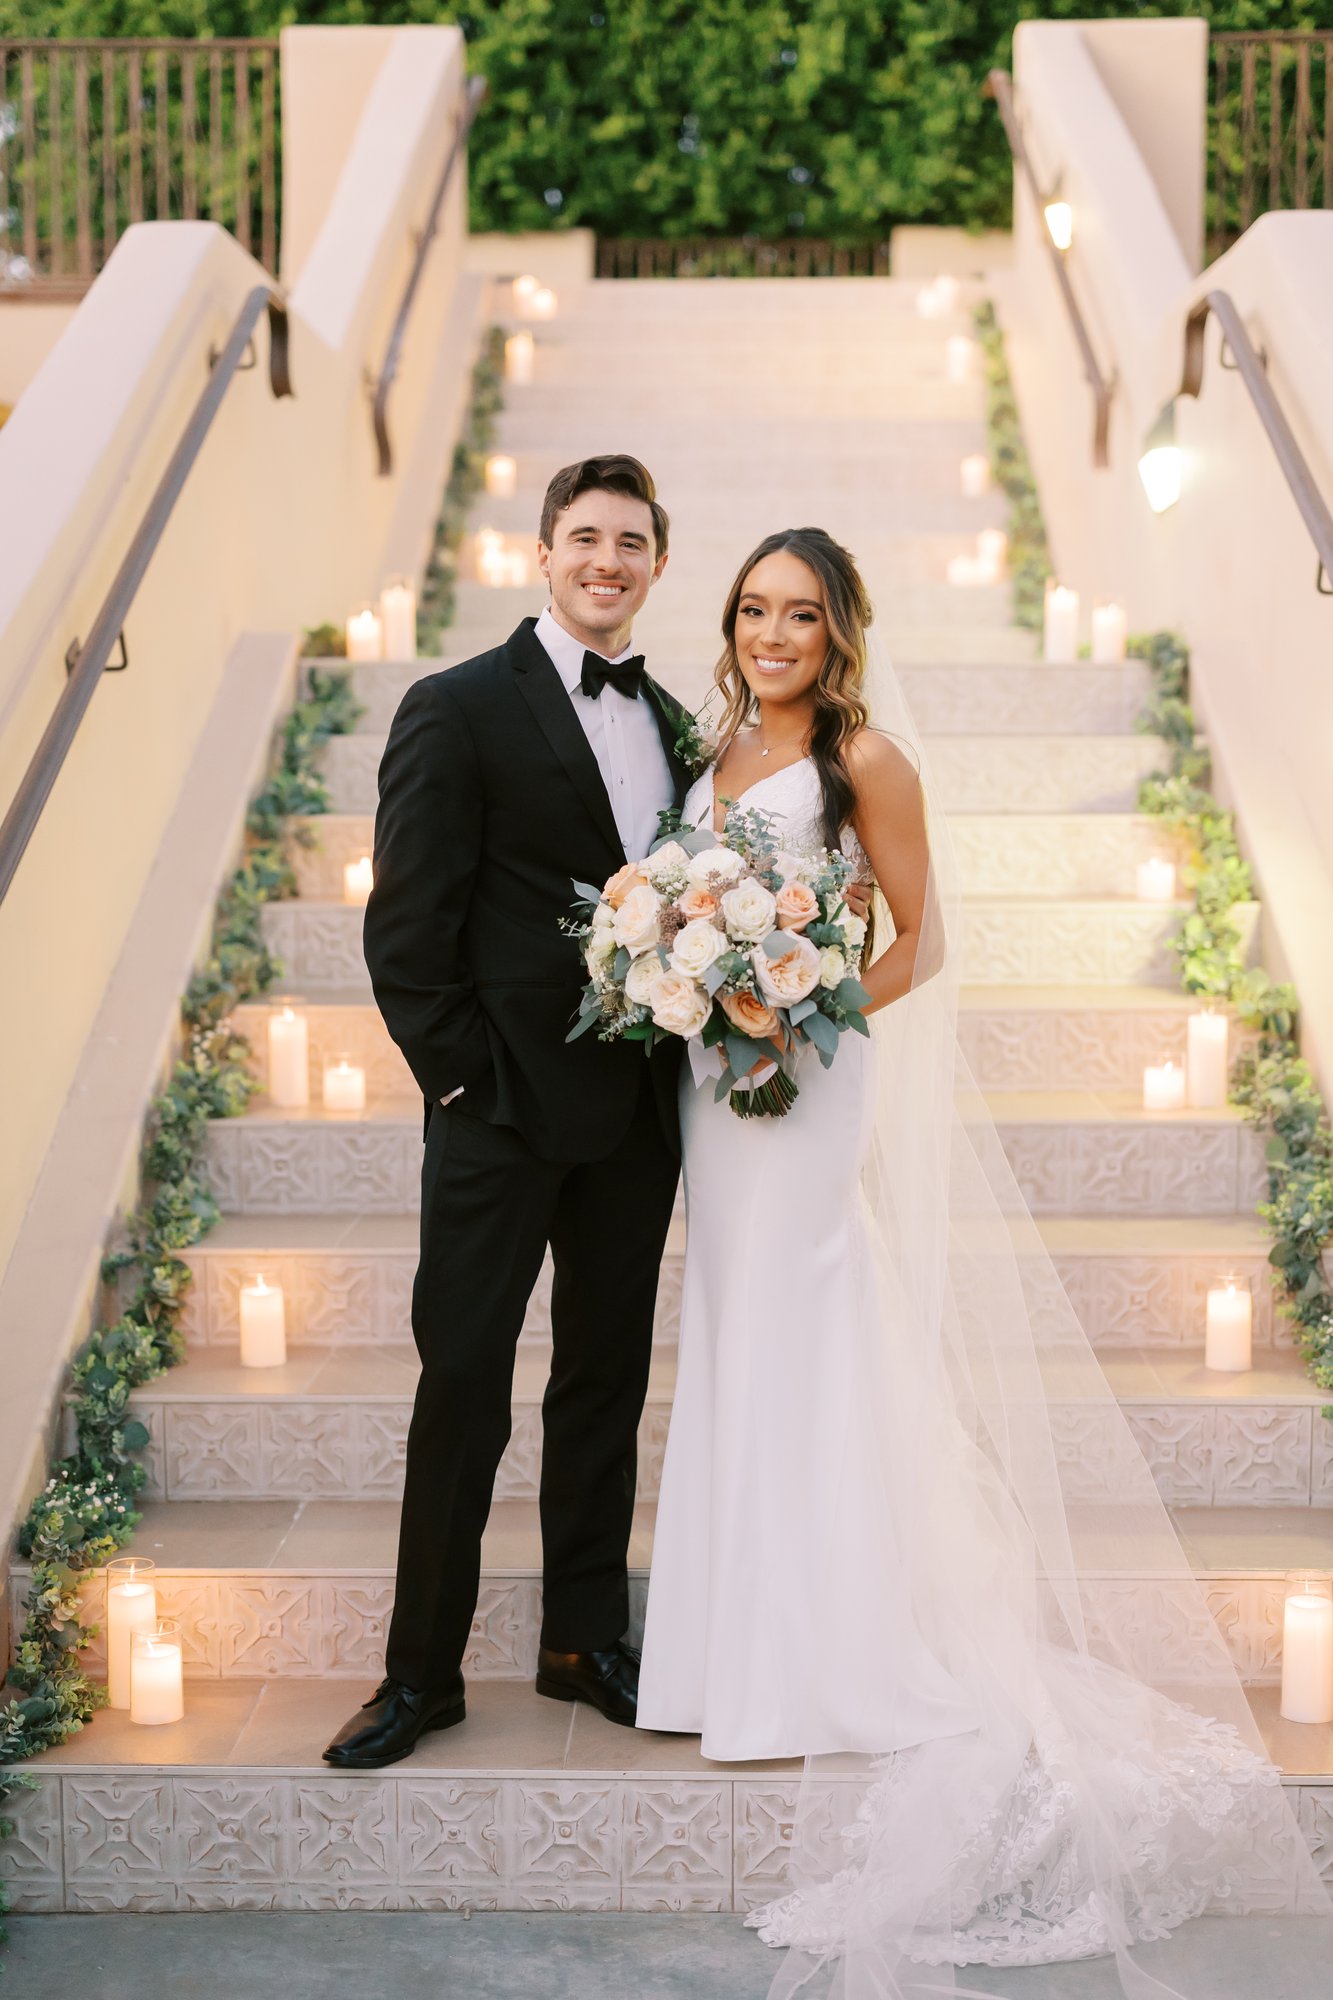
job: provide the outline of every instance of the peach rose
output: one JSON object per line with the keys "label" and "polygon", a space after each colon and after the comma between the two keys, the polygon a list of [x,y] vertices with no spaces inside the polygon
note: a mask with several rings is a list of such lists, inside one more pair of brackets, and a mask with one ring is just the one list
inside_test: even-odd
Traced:
{"label": "peach rose", "polygon": [[820,983],[822,969],[821,954],[809,940],[798,933],[791,933],[791,947],[780,957],[771,957],[761,947],[750,955],[760,993],[775,1006],[789,1006],[809,996]]}
{"label": "peach rose", "polygon": [[688,888],[677,900],[676,906],[687,922],[710,919],[717,915],[718,899],[703,888]]}
{"label": "peach rose", "polygon": [[819,915],[819,901],[810,886],[796,879],[788,879],[778,891],[775,900],[778,927],[783,930],[800,932]]}
{"label": "peach rose", "polygon": [[720,1003],[728,1020],[739,1032],[757,1039],[774,1036],[778,1033],[780,1025],[776,1011],[754,993],[743,991],[733,994],[719,995]]}
{"label": "peach rose", "polygon": [[647,879],[639,866],[633,863],[627,863],[605,883],[602,894],[613,910],[618,911],[630,892],[638,886],[648,886]]}

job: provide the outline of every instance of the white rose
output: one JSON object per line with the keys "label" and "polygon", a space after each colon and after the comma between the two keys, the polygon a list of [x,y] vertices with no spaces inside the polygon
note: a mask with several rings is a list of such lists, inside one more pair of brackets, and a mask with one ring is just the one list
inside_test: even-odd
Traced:
{"label": "white rose", "polygon": [[823,988],[830,990],[836,988],[846,974],[846,961],[841,950],[834,946],[829,946],[822,949],[820,956],[820,983]]}
{"label": "white rose", "polygon": [[625,996],[632,1005],[647,1007],[651,1005],[651,990],[662,969],[655,952],[647,952],[631,961],[625,980]]}
{"label": "white rose", "polygon": [[688,863],[687,880],[690,887],[697,888],[707,887],[713,881],[736,882],[744,871],[744,865],[740,856],[730,849],[716,846],[692,857]]}
{"label": "white rose", "polygon": [[709,919],[698,919],[686,924],[678,934],[671,952],[671,961],[674,969],[692,979],[699,980],[707,970],[728,948],[728,939]]}
{"label": "white rose", "polygon": [[675,971],[659,972],[651,987],[652,1020],[658,1027],[687,1039],[697,1036],[706,1024],[712,1011],[712,1002],[705,990],[683,974]]}
{"label": "white rose", "polygon": [[599,979],[615,956],[617,948],[615,940],[609,929],[597,928],[585,944],[585,963],[591,977],[595,980]]}
{"label": "white rose", "polygon": [[756,944],[776,926],[776,903],[773,894],[756,880],[752,878],[725,892],[722,898],[722,914],[728,931],[737,941]]}
{"label": "white rose", "polygon": [[651,854],[642,866],[652,886],[660,890],[673,881],[683,880],[688,869],[690,858],[684,848],[678,842],[670,841]]}
{"label": "white rose", "polygon": [[848,949],[859,950],[865,942],[867,927],[865,920],[849,911],[839,921]]}
{"label": "white rose", "polygon": [[591,920],[594,930],[603,930],[610,931],[614,924],[616,914],[608,902],[602,901],[597,904]]}
{"label": "white rose", "polygon": [[634,957],[651,948],[658,941],[661,899],[649,885],[641,884],[630,891],[616,912],[612,935],[617,945],[625,947]]}
{"label": "white rose", "polygon": [[793,880],[809,881],[816,869],[809,859],[798,856],[782,849],[773,858],[773,865],[781,877],[784,883]]}
{"label": "white rose", "polygon": [[774,958],[761,948],[752,952],[751,959],[758,987],[765,998],[776,1007],[788,1007],[809,996],[821,982],[821,952],[802,933],[788,932],[783,934],[789,946],[782,956]]}

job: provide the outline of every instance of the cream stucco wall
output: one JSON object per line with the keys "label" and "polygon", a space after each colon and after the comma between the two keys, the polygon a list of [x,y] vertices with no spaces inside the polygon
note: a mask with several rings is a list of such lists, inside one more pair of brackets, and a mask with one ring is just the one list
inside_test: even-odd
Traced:
{"label": "cream stucco wall", "polygon": [[[1091,466],[1091,399],[1050,268],[1049,252],[1025,189],[1015,185],[1015,269],[1000,294],[1015,383],[1059,574],[1082,592],[1085,620],[1094,594],[1124,600],[1132,629],[1176,625],[1193,646],[1195,701],[1214,750],[1219,789],[1238,808],[1242,837],[1264,895],[1267,959],[1299,983],[1306,1046],[1328,1091],[1333,1084],[1333,791],[1326,776],[1333,733],[1333,599],[1316,595],[1314,550],[1239,377],[1220,368],[1216,328],[1210,328],[1203,397],[1175,401],[1176,434],[1184,452],[1182,500],[1160,518],[1149,511],[1136,470],[1146,433],[1181,381],[1184,319],[1195,298],[1214,286],[1229,291],[1270,357],[1269,378],[1327,497],[1333,500],[1333,213],[1269,214],[1211,269],[1197,274],[1181,240],[1202,203],[1203,147],[1181,154],[1172,135],[1145,136],[1152,116],[1173,121],[1201,102],[1206,45],[1193,24],[1142,21],[1093,52],[1090,33],[1078,24],[1024,23],[1015,34],[1015,88],[1025,131],[1045,174],[1063,169],[1076,223],[1068,269],[1102,367],[1115,380],[1109,468]],[[1161,96],[1168,67],[1175,106]]]}
{"label": "cream stucco wall", "polygon": [[75,303],[40,300],[0,291],[0,403],[14,407],[30,381],[47,358],[76,311]]}

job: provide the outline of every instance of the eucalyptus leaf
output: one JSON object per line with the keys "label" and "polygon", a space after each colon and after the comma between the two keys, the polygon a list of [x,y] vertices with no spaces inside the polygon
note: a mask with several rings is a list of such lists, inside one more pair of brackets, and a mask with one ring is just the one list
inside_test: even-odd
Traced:
{"label": "eucalyptus leaf", "polygon": [[565,1039],[567,1045],[587,1032],[601,1016],[600,1004],[597,1009],[583,1012],[573,1028],[566,1034]]}
{"label": "eucalyptus leaf", "polygon": [[770,958],[779,959],[787,955],[792,948],[791,938],[778,928],[769,933],[762,941],[764,951]]}
{"label": "eucalyptus leaf", "polygon": [[862,983],[854,977],[846,976],[833,991],[833,997],[839,1005],[850,1012],[863,1010],[871,1004],[872,997]]}
{"label": "eucalyptus leaf", "polygon": [[601,891],[586,883],[581,882],[575,879],[572,884],[579,900],[597,905],[603,900]]}
{"label": "eucalyptus leaf", "polygon": [[793,1004],[787,1011],[789,1019],[793,1026],[798,1026],[812,1014],[819,1011],[817,1001],[812,997],[808,997]]}
{"label": "eucalyptus leaf", "polygon": [[826,1053],[831,1057],[836,1051],[838,1039],[838,1029],[828,1018],[817,1010],[802,1022],[802,1031],[822,1054]]}

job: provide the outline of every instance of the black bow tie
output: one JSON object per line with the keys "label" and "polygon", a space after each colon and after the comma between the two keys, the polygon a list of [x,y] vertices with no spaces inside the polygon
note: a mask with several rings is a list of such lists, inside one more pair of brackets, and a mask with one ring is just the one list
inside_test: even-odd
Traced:
{"label": "black bow tie", "polygon": [[644,678],[644,655],[635,655],[614,663],[590,650],[584,653],[580,685],[583,693],[594,700],[599,696],[603,687],[608,685],[629,699],[637,698],[641,692]]}

